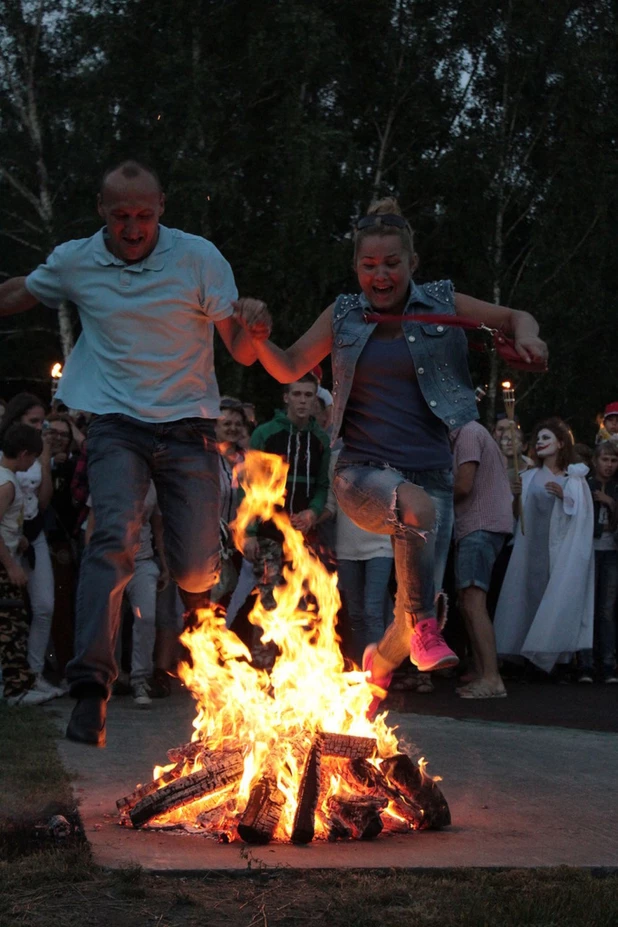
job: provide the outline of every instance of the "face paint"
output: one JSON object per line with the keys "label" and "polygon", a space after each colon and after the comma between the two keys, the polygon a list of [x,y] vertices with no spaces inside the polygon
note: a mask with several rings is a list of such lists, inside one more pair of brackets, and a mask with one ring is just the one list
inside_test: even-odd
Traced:
{"label": "face paint", "polygon": [[548,429],[541,429],[537,436],[536,441],[535,448],[537,456],[541,459],[557,454],[560,448],[560,443],[555,435]]}

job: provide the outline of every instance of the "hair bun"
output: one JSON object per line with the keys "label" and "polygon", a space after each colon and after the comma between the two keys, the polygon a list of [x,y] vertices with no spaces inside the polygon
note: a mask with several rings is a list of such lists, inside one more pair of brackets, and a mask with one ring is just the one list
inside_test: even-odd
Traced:
{"label": "hair bun", "polygon": [[396,198],[392,197],[385,197],[383,198],[372,201],[367,211],[367,215],[376,215],[385,214],[398,215],[403,217],[403,213]]}

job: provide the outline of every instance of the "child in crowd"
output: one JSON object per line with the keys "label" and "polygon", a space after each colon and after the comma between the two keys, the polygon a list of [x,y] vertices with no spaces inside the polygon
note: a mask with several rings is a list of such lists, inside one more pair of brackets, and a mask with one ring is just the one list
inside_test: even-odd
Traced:
{"label": "child in crowd", "polygon": [[607,405],[604,411],[602,423],[597,434],[596,441],[597,444],[607,440],[618,443],[618,400]]}
{"label": "child in crowd", "polygon": [[455,569],[459,608],[464,618],[472,652],[472,671],[458,693],[461,698],[470,699],[504,698],[507,693],[498,669],[494,631],[487,609],[487,595],[495,562],[513,528],[512,497],[509,481],[501,452],[487,430],[479,422],[469,422],[450,433],[453,451],[454,470],[455,542]]}
{"label": "child in crowd", "polygon": [[[594,679],[594,663],[595,649],[598,658],[604,683],[618,684],[616,669],[616,617],[615,612],[618,584],[618,551],[615,540],[616,504],[618,497],[618,484],[615,479],[618,463],[618,446],[610,440],[596,445],[592,463],[592,473],[587,479],[593,497],[594,513],[595,606],[594,633],[594,649],[579,652],[580,671],[578,681],[584,683],[592,683]],[[618,414],[609,416],[618,425]]]}
{"label": "child in crowd", "polygon": [[38,430],[43,436],[42,453],[27,472],[19,471],[16,477],[22,493],[24,513],[23,534],[29,542],[22,563],[28,578],[28,588],[30,623],[28,650],[28,662],[36,677],[36,688],[50,688],[57,694],[55,688],[50,686],[43,674],[46,660],[50,655],[50,637],[55,604],[54,599],[54,573],[45,529],[44,514],[53,496],[53,487],[51,467],[51,440],[44,430],[46,410],[42,400],[32,393],[22,392],[13,397],[8,404],[0,433],[0,437],[14,424],[25,424]]}
{"label": "child in crowd", "polygon": [[42,452],[43,442],[40,433],[33,427],[23,424],[13,424],[2,436],[0,473],[0,664],[2,671],[5,698],[10,705],[33,705],[42,703],[63,693],[52,688],[38,689],[35,676],[28,663],[29,619],[24,597],[28,577],[18,558],[29,545],[23,535],[24,512],[23,497],[16,474],[28,471]]}

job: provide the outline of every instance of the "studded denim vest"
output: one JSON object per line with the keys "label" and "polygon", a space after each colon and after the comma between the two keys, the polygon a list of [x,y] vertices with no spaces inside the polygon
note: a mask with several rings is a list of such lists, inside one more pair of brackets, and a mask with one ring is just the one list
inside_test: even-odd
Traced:
{"label": "studded denim vest", "polygon": [[[478,419],[478,410],[467,363],[467,341],[463,331],[446,325],[419,324],[404,320],[402,327],[415,367],[418,381],[423,397],[434,414],[444,422],[449,430]],[[340,295],[336,300],[333,311],[333,338],[332,357],[334,406],[332,432],[333,444],[339,435],[358,360],[377,323],[367,323],[364,319],[365,313],[372,310],[364,294],[356,295]],[[412,282],[410,298],[405,310],[406,314],[419,313],[455,314],[454,291],[451,281],[438,281],[418,286]]]}

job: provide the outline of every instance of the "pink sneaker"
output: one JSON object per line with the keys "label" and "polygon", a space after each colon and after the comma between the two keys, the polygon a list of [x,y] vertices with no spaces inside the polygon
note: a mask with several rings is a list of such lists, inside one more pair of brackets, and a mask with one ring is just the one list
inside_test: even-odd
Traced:
{"label": "pink sneaker", "polygon": [[372,673],[368,680],[373,696],[366,713],[367,720],[373,721],[377,715],[379,706],[387,696],[388,688],[392,680],[393,674],[392,672],[386,676],[379,679],[373,678],[372,667],[373,661],[377,648],[377,644],[373,643],[368,645],[365,649],[362,660],[362,671]]}
{"label": "pink sneaker", "polygon": [[435,618],[430,618],[417,623],[413,631],[410,646],[410,661],[416,665],[421,673],[429,672],[433,670],[442,669],[458,665],[459,659],[456,655],[447,645],[442,635]]}

